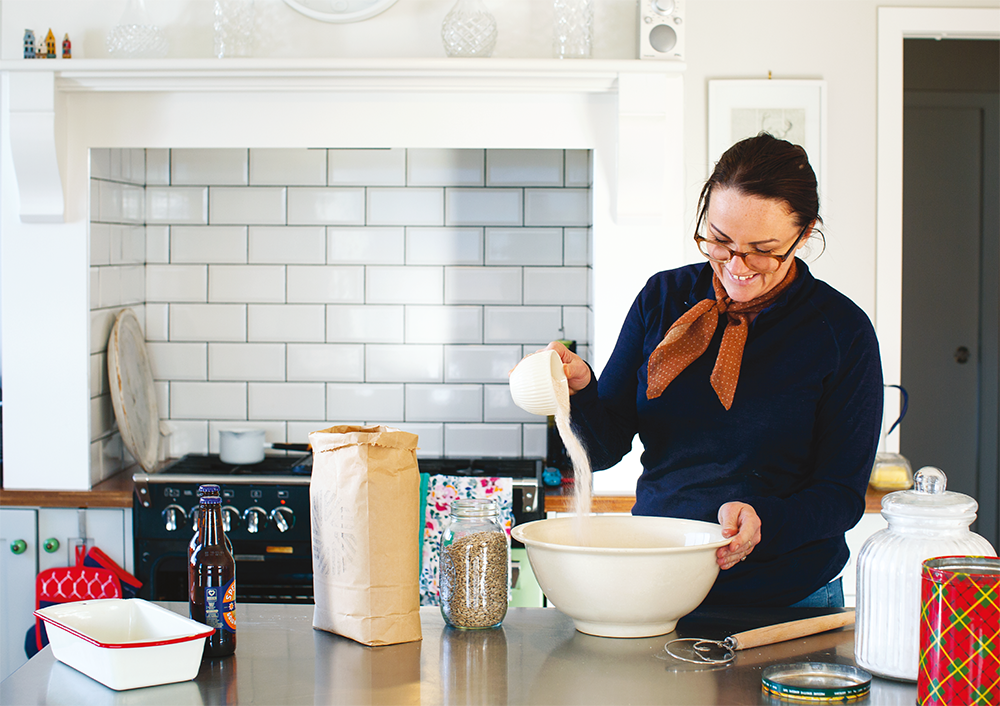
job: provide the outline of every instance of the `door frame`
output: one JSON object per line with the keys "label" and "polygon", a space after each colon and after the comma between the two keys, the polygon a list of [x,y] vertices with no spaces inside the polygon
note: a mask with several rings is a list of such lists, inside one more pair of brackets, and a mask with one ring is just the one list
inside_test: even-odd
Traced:
{"label": "door frame", "polygon": [[[879,7],[878,14],[877,70],[876,237],[875,327],[879,337],[884,379],[887,384],[899,384],[901,376],[902,321],[902,241],[903,155],[903,40],[907,38],[1000,39],[1000,30],[987,29],[1000,26],[1000,8],[913,8]],[[891,436],[885,432],[899,415],[901,400],[895,388],[887,388],[883,419],[883,450],[899,452],[899,435],[896,430]]]}

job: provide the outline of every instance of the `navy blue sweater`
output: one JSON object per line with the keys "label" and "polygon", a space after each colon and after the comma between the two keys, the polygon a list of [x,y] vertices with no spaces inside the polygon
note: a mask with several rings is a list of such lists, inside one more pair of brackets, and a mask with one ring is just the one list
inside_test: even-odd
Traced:
{"label": "navy blue sweater", "polygon": [[798,261],[799,276],[786,292],[751,323],[732,409],[725,411],[709,381],[725,328],[720,324],[706,353],[684,370],[657,399],[646,400],[648,358],[671,324],[698,301],[714,297],[711,268],[704,263],[653,275],[633,303],[603,374],[571,398],[573,423],[587,447],[595,470],[611,467],[629,451],[636,432],[644,445],[643,471],[637,483],[634,514],[681,517],[716,522],[719,506],[732,500],[751,504],[761,519],[761,542],[745,561],[721,573],[706,601],[710,604],[788,606],[804,598],[838,575],[850,557],[843,534],[863,516],[865,493],[879,439],[883,396],[881,368],[876,335],[866,314],[842,294],[812,276],[804,262]]}

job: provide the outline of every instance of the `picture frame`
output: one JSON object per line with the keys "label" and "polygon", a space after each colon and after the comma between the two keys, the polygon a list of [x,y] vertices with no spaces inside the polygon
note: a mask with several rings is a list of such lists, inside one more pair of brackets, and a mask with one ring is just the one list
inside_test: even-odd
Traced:
{"label": "picture frame", "polygon": [[825,180],[826,146],[826,82],[822,80],[787,80],[763,79],[759,80],[710,80],[708,111],[708,151],[707,174],[711,174],[717,161],[728,148],[740,140],[757,134],[762,130],[805,148],[817,178],[821,199]]}

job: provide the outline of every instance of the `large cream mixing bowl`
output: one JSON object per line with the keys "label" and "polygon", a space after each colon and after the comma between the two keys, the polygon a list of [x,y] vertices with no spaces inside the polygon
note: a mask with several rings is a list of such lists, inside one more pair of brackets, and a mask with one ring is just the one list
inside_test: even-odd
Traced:
{"label": "large cream mixing bowl", "polygon": [[570,617],[580,632],[605,637],[648,637],[672,632],[679,619],[694,610],[706,597],[719,572],[715,551],[732,540],[722,538],[721,525],[701,521],[661,517],[592,515],[583,517],[571,516],[534,521],[513,527],[512,536],[525,545],[532,569],[544,593],[556,608]]}

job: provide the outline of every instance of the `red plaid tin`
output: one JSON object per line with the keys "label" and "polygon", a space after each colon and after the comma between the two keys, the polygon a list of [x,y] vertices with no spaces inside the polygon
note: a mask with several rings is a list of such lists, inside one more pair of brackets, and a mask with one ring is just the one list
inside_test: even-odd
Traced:
{"label": "red plaid tin", "polygon": [[956,704],[972,706],[994,706],[1000,703],[1000,559],[993,557],[954,556],[929,559],[923,562],[921,588],[920,652],[918,678],[918,705],[923,706],[950,706]]}

